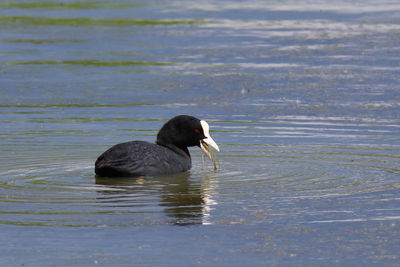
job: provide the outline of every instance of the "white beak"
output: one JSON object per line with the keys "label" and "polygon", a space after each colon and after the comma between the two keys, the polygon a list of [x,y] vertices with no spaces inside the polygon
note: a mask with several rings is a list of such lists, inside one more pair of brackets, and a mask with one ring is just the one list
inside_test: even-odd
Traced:
{"label": "white beak", "polygon": [[214,140],[211,137],[209,133],[209,126],[207,122],[203,120],[200,121],[205,137],[202,141],[201,139],[200,146],[201,148],[205,155],[206,154],[211,160],[211,156],[206,148],[204,147],[203,142],[205,143],[219,152],[220,150],[218,146]]}

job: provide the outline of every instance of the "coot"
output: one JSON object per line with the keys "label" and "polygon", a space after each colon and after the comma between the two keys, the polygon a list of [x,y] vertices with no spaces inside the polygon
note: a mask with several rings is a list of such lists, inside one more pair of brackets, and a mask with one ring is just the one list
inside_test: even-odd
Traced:
{"label": "coot", "polygon": [[180,115],[171,119],[162,126],[157,136],[156,144],[143,141],[134,141],[118,144],[112,147],[99,156],[95,163],[95,172],[97,176],[116,177],[120,177],[127,176],[131,177],[144,176],[152,176],[182,172],[189,170],[191,167],[191,158],[188,147],[195,146],[199,146],[207,156],[211,158],[210,154],[206,149],[208,145],[219,151],[219,147],[211,137],[209,133],[209,126],[207,122],[188,115]]}

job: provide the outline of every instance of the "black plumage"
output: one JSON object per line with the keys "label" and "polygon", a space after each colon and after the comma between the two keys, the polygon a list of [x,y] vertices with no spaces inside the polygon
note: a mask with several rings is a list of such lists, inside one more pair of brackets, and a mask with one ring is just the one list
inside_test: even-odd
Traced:
{"label": "black plumage", "polygon": [[[191,168],[191,159],[188,147],[193,146],[200,146],[200,140],[211,140],[218,150],[218,147],[209,135],[208,130],[208,124],[194,117],[186,115],[181,115],[173,118],[164,124],[157,136],[156,144],[143,141],[134,141],[118,144],[112,147],[99,156],[95,163],[95,173],[99,176],[113,177],[132,176],[153,176],[165,174],[169,174],[187,171]],[[203,129],[204,124],[207,129]]]}

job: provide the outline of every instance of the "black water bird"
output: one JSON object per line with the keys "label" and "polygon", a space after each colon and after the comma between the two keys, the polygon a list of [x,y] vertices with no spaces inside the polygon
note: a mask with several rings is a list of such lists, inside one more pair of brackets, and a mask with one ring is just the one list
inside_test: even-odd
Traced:
{"label": "black water bird", "polygon": [[158,133],[156,142],[155,144],[144,141],[132,141],[115,145],[106,151],[98,157],[95,163],[95,171],[96,175],[106,177],[122,177],[127,176],[131,177],[146,176],[153,176],[183,172],[191,169],[191,158],[188,147],[195,146],[199,146],[206,155],[211,159],[210,155],[208,145],[219,151],[219,147],[211,137],[209,133],[209,126],[207,122],[188,115],[180,115],[171,119],[164,124]]}

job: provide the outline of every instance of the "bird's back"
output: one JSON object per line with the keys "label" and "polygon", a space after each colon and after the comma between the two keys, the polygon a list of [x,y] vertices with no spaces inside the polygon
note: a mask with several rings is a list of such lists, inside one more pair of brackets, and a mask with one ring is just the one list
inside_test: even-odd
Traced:
{"label": "bird's back", "polygon": [[100,176],[153,176],[165,174],[169,174],[186,171],[191,168],[191,161],[189,156],[185,155],[185,153],[178,153],[166,147],[143,141],[130,141],[132,142],[121,143],[112,147],[99,156],[95,164],[95,173]]}

